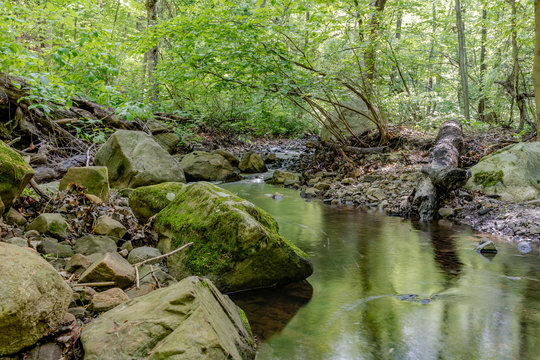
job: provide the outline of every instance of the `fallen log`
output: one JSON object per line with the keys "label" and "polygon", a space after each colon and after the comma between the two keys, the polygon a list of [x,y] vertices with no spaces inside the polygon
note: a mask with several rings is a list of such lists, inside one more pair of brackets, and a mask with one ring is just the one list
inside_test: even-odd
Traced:
{"label": "fallen log", "polygon": [[387,148],[386,146],[376,147],[369,147],[365,148],[349,146],[335,144],[324,142],[323,141],[322,146],[331,149],[335,151],[342,151],[346,153],[359,155],[364,154],[371,154],[380,153],[384,152]]}
{"label": "fallen log", "polygon": [[419,216],[422,221],[429,221],[433,219],[441,203],[446,197],[450,191],[454,190],[463,186],[470,175],[469,171],[461,168],[460,156],[463,151],[464,144],[461,124],[455,120],[448,120],[441,125],[435,144],[430,153],[430,163],[421,169],[423,175],[418,184],[409,197],[408,201],[411,215],[415,216]]}

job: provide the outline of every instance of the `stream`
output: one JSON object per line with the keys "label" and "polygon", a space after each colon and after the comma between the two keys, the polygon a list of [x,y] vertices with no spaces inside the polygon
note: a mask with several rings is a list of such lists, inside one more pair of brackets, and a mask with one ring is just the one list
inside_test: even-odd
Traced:
{"label": "stream", "polygon": [[[221,186],[265,209],[278,221],[281,233],[309,254],[314,264],[314,274],[304,282],[271,289],[264,289],[231,294],[231,298],[245,311],[259,344],[257,359],[533,359],[540,359],[540,248],[536,245],[522,246],[494,239],[499,252],[494,256],[484,256],[474,251],[482,236],[465,227],[418,224],[408,220],[352,209],[330,207],[317,200],[307,201],[296,191],[266,184],[259,177]],[[274,200],[270,195],[278,191],[283,197]]]}

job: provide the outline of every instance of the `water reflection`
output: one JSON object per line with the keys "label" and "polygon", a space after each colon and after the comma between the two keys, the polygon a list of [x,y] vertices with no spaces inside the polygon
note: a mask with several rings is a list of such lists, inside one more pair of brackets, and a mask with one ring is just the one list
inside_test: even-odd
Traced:
{"label": "water reflection", "polygon": [[[281,330],[274,324],[267,330],[264,324],[273,322],[254,312],[247,316],[266,340],[259,346],[259,359],[540,359],[540,258],[538,249],[534,248],[527,254],[521,254],[514,245],[497,242],[499,253],[490,263],[474,251],[479,239],[466,229],[437,226],[422,226],[399,219],[347,209],[332,209],[315,201],[307,203],[296,192],[261,184],[229,184],[224,186],[267,210],[278,220],[282,233],[311,255],[314,265],[314,274],[308,279],[313,287],[313,297],[306,305],[286,313],[295,314]],[[267,309],[288,307],[272,300],[266,302]],[[283,199],[276,200],[264,195],[276,192],[283,193]]]}
{"label": "water reflection", "polygon": [[295,316],[299,309],[309,301],[313,294],[313,287],[306,281],[273,288],[230,294],[230,298],[240,307],[241,307],[250,321],[250,325],[258,343],[262,342],[284,329],[288,322]]}

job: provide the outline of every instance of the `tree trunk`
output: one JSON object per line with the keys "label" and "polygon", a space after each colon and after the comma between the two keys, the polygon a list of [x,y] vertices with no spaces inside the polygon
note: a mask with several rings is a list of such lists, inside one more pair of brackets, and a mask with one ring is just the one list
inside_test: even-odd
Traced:
{"label": "tree trunk", "polygon": [[534,87],[536,108],[537,128],[537,141],[540,141],[540,0],[535,0],[534,4],[535,6],[535,42],[534,63],[534,67],[533,71],[534,77]]}
{"label": "tree trunk", "polygon": [[466,120],[470,122],[470,104],[469,100],[468,77],[468,67],[466,50],[465,37],[464,32],[465,34],[464,24],[462,18],[462,11],[461,7],[460,0],[455,0],[456,14],[456,20],[458,36],[458,44],[459,65],[464,109],[464,115]]}
{"label": "tree trunk", "polygon": [[[159,90],[158,85],[155,79],[155,70],[158,64],[158,46],[156,45],[147,51],[146,56],[148,75],[149,97],[150,103],[153,105],[158,103],[159,97]],[[147,23],[148,29],[155,24],[157,20],[157,4],[158,0],[146,0],[145,4],[147,12]]]}
{"label": "tree trunk", "polygon": [[516,0],[512,0],[510,1],[512,12],[511,28],[512,30],[511,36],[512,50],[512,60],[513,66],[512,83],[515,102],[519,109],[520,119],[518,127],[518,131],[522,131],[526,120],[525,108],[523,99],[520,95],[519,88],[519,77],[520,73],[519,58],[519,49],[517,41],[517,34],[516,23],[517,11]]}
{"label": "tree trunk", "polygon": [[365,52],[364,57],[366,76],[367,81],[370,88],[372,84],[375,77],[376,69],[376,57],[375,53],[378,41],[378,35],[380,24],[381,16],[385,6],[387,0],[376,0],[373,5],[374,11],[371,17],[370,24],[369,42],[366,48]]}
{"label": "tree trunk", "polygon": [[432,34],[430,48],[429,56],[428,69],[430,75],[428,79],[427,85],[427,89],[429,100],[430,98],[426,111],[426,116],[431,115],[432,109],[431,103],[432,101],[433,81],[432,72],[433,74],[433,62],[435,46],[436,21],[436,5],[434,0],[432,3]]}
{"label": "tree trunk", "polygon": [[422,169],[423,176],[416,188],[409,197],[409,203],[412,214],[418,215],[422,221],[430,221],[435,215],[438,210],[440,204],[445,198],[450,191],[458,188],[464,185],[470,175],[468,171],[460,168],[460,156],[463,150],[464,145],[461,125],[458,121],[452,120],[448,120],[441,125],[435,144],[430,154],[430,163]]}
{"label": "tree trunk", "polygon": [[485,75],[487,68],[485,60],[486,56],[487,29],[487,11],[485,7],[483,8],[482,15],[481,43],[480,58],[480,87],[479,91],[481,96],[479,100],[478,107],[478,114],[479,120],[483,122],[486,121],[486,113],[485,115],[486,108],[487,98],[484,93],[485,89]]}

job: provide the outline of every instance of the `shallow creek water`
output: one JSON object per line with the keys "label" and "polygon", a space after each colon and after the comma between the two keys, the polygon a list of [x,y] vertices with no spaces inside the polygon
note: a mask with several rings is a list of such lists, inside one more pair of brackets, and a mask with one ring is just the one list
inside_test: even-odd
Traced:
{"label": "shallow creek water", "polygon": [[[537,246],[531,247],[529,253],[520,252],[516,244],[496,240],[499,251],[494,257],[487,258],[473,251],[481,236],[467,228],[416,224],[406,220],[352,209],[332,208],[317,201],[306,202],[297,192],[251,180],[222,186],[268,211],[279,223],[281,233],[309,254],[314,264],[314,274],[305,282],[278,288],[232,294],[231,298],[244,309],[259,343],[258,359],[540,359],[540,252]],[[284,196],[277,200],[269,196],[277,191]]]}

